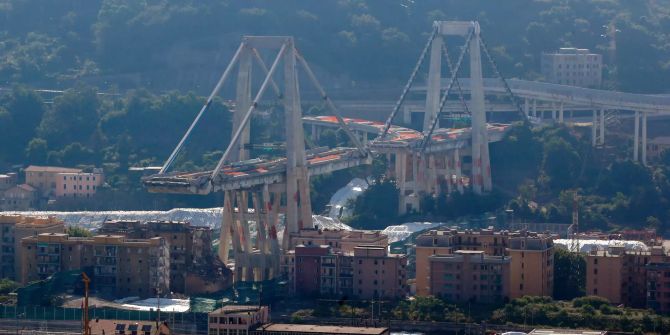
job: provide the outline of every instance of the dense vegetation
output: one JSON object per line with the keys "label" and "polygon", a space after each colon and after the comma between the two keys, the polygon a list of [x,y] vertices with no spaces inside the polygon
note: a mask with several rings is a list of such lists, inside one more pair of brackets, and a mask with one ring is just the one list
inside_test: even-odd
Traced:
{"label": "dense vegetation", "polygon": [[[323,1],[295,0],[282,3],[268,0],[240,1],[97,0],[48,2],[36,0],[1,0],[0,9],[0,74],[4,85],[20,82],[46,87],[71,87],[74,82],[84,81],[104,89],[148,87],[154,89],[205,90],[212,85],[242,35],[295,35],[300,48],[323,73],[346,92],[370,93],[362,89],[371,85],[397,88],[397,83],[407,77],[434,19],[479,20],[485,37],[504,72],[510,76],[538,78],[540,53],[566,46],[584,47],[604,53],[608,64],[606,74],[609,85],[635,91],[664,91],[670,87],[668,60],[670,55],[666,31],[670,25],[670,3],[666,0],[627,1],[617,0],[598,1],[578,0],[542,1],[477,1],[439,0],[416,1],[352,0]],[[609,50],[609,39],[601,37],[610,23],[616,27],[616,50]]]}
{"label": "dense vegetation", "polygon": [[[191,93],[181,94],[176,92],[154,95],[145,90],[132,91],[121,97],[111,97],[98,94],[94,88],[86,87],[68,90],[48,104],[34,91],[20,86],[15,86],[12,90],[0,96],[0,130],[4,136],[0,136],[0,170],[4,171],[16,164],[42,164],[87,167],[103,167],[107,176],[108,188],[101,190],[101,201],[89,205],[97,208],[104,206],[123,208],[138,208],[143,205],[134,194],[145,200],[166,199],[141,195],[143,191],[138,175],[129,174],[128,168],[132,166],[153,166],[161,164],[202,105],[205,99]],[[200,132],[194,137],[177,163],[176,169],[187,169],[196,165],[200,167],[211,167],[218,159],[217,151],[226,146],[230,135],[230,114],[221,101],[217,100],[199,127]],[[179,205],[181,200],[177,200],[170,205]],[[164,208],[166,204],[153,204]],[[208,134],[221,134],[214,137]]]}
{"label": "dense vegetation", "polygon": [[[354,0],[322,1],[294,0],[282,3],[267,0],[237,1],[100,0],[47,2],[35,0],[0,0],[0,84],[5,91],[0,96],[0,145],[0,169],[4,171],[17,164],[50,164],[105,167],[110,187],[100,193],[103,200],[88,207],[138,208],[220,204],[220,200],[185,197],[159,197],[143,194],[138,177],[127,172],[129,166],[160,165],[204,101],[200,95],[207,93],[244,34],[294,35],[300,49],[335,96],[362,98],[396,96],[429,32],[433,19],[479,20],[485,38],[505,76],[539,79],[539,55],[564,46],[587,47],[604,54],[606,86],[628,91],[663,92],[670,88],[670,50],[666,32],[670,26],[669,0],[621,1],[562,0],[558,1],[408,1]],[[496,209],[509,200],[517,218],[556,221],[569,220],[571,192],[578,189],[583,196],[583,222],[593,228],[615,224],[638,226],[649,224],[664,230],[669,214],[667,206],[670,190],[665,169],[649,170],[627,161],[608,161],[591,150],[581,134],[561,128],[535,131],[519,128],[492,151],[497,192],[484,199],[467,194],[450,198],[422,199],[423,211],[434,217],[452,217]],[[204,168],[213,165],[230,136],[230,117],[222,100],[217,100],[201,126],[201,137],[192,139],[176,168]],[[323,209],[329,193],[343,184],[350,175],[345,173],[316,179],[319,191],[312,194],[317,209]],[[259,141],[277,137],[279,117],[253,121],[255,129],[268,129],[259,135]],[[358,222],[373,220],[376,227],[398,219],[378,212],[375,218],[358,216]],[[70,89],[64,95],[38,94],[25,87]],[[341,133],[325,133],[321,141],[332,145],[345,142]],[[610,49],[613,36],[606,37],[605,25],[617,28],[615,50]],[[370,190],[389,196],[390,185],[379,184]],[[356,206],[374,210],[364,197]]]}
{"label": "dense vegetation", "polygon": [[[593,296],[581,297],[570,300],[553,300],[549,297],[534,297],[528,296],[515,299],[504,305],[468,304],[454,305],[432,296],[424,297],[417,297],[408,300],[385,302],[383,308],[377,309],[379,305],[375,307],[375,317],[384,319],[438,322],[484,322],[488,324],[506,324],[530,327],[592,329],[628,332],[638,334],[648,333],[665,334],[670,331],[670,318],[656,314],[654,311],[612,306],[608,300]],[[333,317],[363,319],[370,318],[370,302],[353,303],[321,301],[314,303],[314,309],[302,309],[291,314],[296,323],[311,317]]]}
{"label": "dense vegetation", "polygon": [[613,331],[635,332],[636,334],[649,333],[657,333],[664,334],[670,332],[670,318],[658,315],[650,310],[639,310],[621,307],[613,307],[607,299],[592,296],[573,299],[572,301],[554,301],[548,297],[533,297],[527,296],[512,301],[503,307],[493,312],[491,321],[495,323],[510,323],[530,325],[581,329],[586,328]]}
{"label": "dense vegetation", "polygon": [[629,160],[631,142],[625,138],[611,138],[609,148],[595,150],[590,144],[590,128],[570,128],[566,127],[544,128],[532,131],[523,127],[516,127],[507,136],[505,140],[492,146],[492,165],[497,166],[493,173],[494,180],[501,189],[516,190],[509,204],[516,218],[538,222],[571,222],[575,191],[578,195],[580,226],[586,229],[604,229],[620,227],[640,228],[645,227],[656,228],[659,233],[665,233],[670,222],[670,180],[670,166],[663,160],[649,167]]}

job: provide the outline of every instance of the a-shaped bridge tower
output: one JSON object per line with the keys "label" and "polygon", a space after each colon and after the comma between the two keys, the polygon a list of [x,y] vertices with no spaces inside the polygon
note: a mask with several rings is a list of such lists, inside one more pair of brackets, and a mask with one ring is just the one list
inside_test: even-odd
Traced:
{"label": "a-shaped bridge tower", "polygon": [[[290,234],[313,226],[309,187],[309,175],[325,173],[370,162],[370,156],[357,137],[353,135],[320,85],[306,61],[297,51],[292,37],[280,36],[246,36],[243,40],[206,102],[187,131],[158,174],[147,178],[143,181],[151,192],[198,194],[205,194],[215,191],[224,191],[223,220],[221,226],[219,256],[224,263],[229,264],[229,249],[233,250],[235,281],[257,281],[276,277],[279,270],[279,258],[281,251],[277,235],[279,214],[284,213],[285,225],[283,242],[284,250],[290,246]],[[220,91],[236,66],[238,70],[236,86],[236,105],[233,121],[233,134],[230,142],[214,170],[202,172],[166,173],[173,163],[202,116]],[[306,150],[305,145],[298,74],[299,67],[320,94],[325,104],[349,137],[355,148],[321,148]],[[270,160],[250,157],[250,120],[269,86],[283,105],[285,130],[285,146],[286,156]],[[252,70],[255,64],[265,77],[254,95],[252,88]],[[261,56],[261,51],[277,51],[269,69]],[[278,72],[283,75],[282,80],[275,81]],[[251,238],[254,226],[256,234],[255,241]]]}

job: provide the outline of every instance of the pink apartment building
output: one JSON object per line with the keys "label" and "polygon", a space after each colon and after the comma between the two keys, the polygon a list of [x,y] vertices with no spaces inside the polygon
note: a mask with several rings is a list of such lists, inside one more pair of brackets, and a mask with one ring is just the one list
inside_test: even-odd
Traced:
{"label": "pink apartment building", "polygon": [[95,194],[98,188],[103,182],[103,173],[91,173],[79,172],[77,173],[59,173],[56,178],[56,182],[55,197],[90,197]]}
{"label": "pink apartment building", "polygon": [[49,166],[31,166],[25,169],[26,184],[30,185],[37,189],[41,197],[82,197],[87,198],[95,194],[99,186],[103,184],[104,180],[104,175],[101,169],[96,169],[92,172],[85,172],[81,169]]}

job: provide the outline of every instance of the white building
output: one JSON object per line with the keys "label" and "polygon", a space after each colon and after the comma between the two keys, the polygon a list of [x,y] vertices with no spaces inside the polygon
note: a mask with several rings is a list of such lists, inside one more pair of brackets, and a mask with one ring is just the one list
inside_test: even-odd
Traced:
{"label": "white building", "polygon": [[597,88],[601,86],[602,80],[602,55],[598,54],[592,53],[588,49],[566,48],[560,48],[558,52],[554,53],[543,53],[541,59],[541,71],[547,82],[566,85]]}

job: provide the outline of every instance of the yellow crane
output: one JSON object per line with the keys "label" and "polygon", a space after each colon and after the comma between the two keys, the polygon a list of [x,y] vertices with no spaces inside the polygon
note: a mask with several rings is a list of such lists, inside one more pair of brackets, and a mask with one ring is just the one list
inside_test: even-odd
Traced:
{"label": "yellow crane", "polygon": [[88,309],[89,305],[88,304],[89,292],[90,278],[85,274],[87,273],[81,272],[82,280],[84,284],[84,301],[82,307],[83,330],[82,335],[91,335],[90,333]]}

